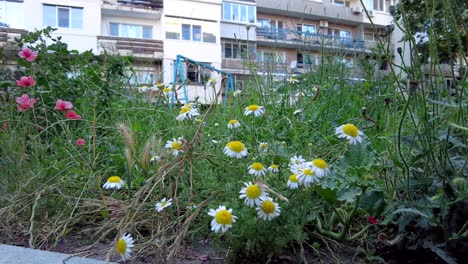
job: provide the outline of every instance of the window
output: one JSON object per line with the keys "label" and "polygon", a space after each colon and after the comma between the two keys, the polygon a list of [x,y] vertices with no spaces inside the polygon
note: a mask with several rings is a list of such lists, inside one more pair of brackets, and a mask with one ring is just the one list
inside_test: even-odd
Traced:
{"label": "window", "polygon": [[341,58],[337,58],[336,57],[335,62],[338,63],[345,65],[347,67],[353,67],[353,60],[349,58],[345,58],[343,57]]}
{"label": "window", "polygon": [[60,6],[48,5],[43,5],[43,20],[44,26],[49,26],[54,27],[65,28],[82,29],[83,25],[83,8],[75,7]]}
{"label": "window", "polygon": [[350,7],[350,1],[348,0],[333,0],[333,3],[338,6],[343,6]]}
{"label": "window", "polygon": [[193,25],[192,28],[192,37],[194,41],[201,41],[202,36],[201,35],[201,26],[195,25]]}
{"label": "window", "polygon": [[233,22],[246,23],[255,23],[256,19],[256,7],[251,5],[247,5],[235,3],[227,2],[223,2],[222,15],[223,20]]}
{"label": "window", "polygon": [[373,0],[373,9],[379,11],[384,11],[384,0]]}
{"label": "window", "polygon": [[191,40],[190,32],[191,30],[191,25],[186,24],[182,24],[182,40]]}
{"label": "window", "polygon": [[245,43],[238,43],[224,42],[222,46],[222,57],[224,58],[239,59],[245,59],[250,53],[250,58],[253,58],[255,51],[255,46],[251,45],[249,46]]}
{"label": "window", "polygon": [[272,64],[278,63],[282,64],[286,63],[286,56],[285,52],[264,51],[263,51],[258,51],[257,54],[257,62],[274,63]]}
{"label": "window", "polygon": [[216,32],[216,28],[217,28],[215,23],[209,24],[197,25],[185,24],[181,24],[177,22],[165,22],[166,30],[166,39],[184,40],[201,42],[210,43],[216,43],[217,39],[215,34],[212,32]]}
{"label": "window", "polygon": [[7,26],[13,28],[24,28],[24,6],[22,0],[8,1],[0,0],[0,27]]}
{"label": "window", "polygon": [[301,32],[303,36],[310,36],[315,33],[316,33],[316,27],[314,25],[302,24],[298,24],[297,26],[297,30]]}
{"label": "window", "polygon": [[110,25],[110,35],[113,36],[123,37],[130,38],[137,38],[152,39],[152,27],[150,26],[137,25],[127,24],[115,23],[111,22]]}
{"label": "window", "polygon": [[[208,81],[210,77],[211,73],[210,70],[207,69],[199,65],[189,64],[187,64],[186,69],[187,69],[187,73],[186,77],[188,82],[189,81],[195,83],[204,83]],[[209,63],[205,63],[205,64],[210,65]]]}
{"label": "window", "polygon": [[138,69],[133,73],[131,75],[129,80],[130,84],[135,85],[137,86],[146,84],[147,85],[153,85],[154,83],[154,72],[148,69],[149,70],[145,70],[141,68],[139,69]]}
{"label": "window", "polygon": [[304,53],[297,53],[297,63],[298,63],[297,67],[299,68],[303,68],[305,64],[306,65],[318,65],[318,60],[316,56],[308,53],[302,54]]}

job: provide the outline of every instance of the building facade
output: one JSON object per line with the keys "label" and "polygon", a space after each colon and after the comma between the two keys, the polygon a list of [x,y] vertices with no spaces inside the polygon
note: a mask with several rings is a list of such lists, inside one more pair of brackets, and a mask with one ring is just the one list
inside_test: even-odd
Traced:
{"label": "building facade", "polygon": [[[159,82],[172,83],[185,79],[190,98],[198,97],[202,102],[210,101],[214,94],[207,93],[206,81],[210,78],[217,78],[216,93],[223,83],[222,77],[213,72],[208,72],[199,65],[183,62],[184,78],[180,78],[180,72],[175,69],[176,56],[181,55],[233,74],[236,88],[243,89],[243,79],[253,72],[261,75],[266,73],[281,76],[288,74],[297,74],[313,70],[324,61],[325,56],[352,68],[360,57],[371,57],[380,42],[394,55],[394,48],[391,38],[392,17],[389,13],[389,7],[395,4],[393,0],[364,0],[362,5],[360,0],[163,0],[0,0],[0,21],[4,32],[18,30],[31,31],[49,26],[59,29],[53,34],[62,36],[62,41],[68,44],[70,48],[80,51],[92,50],[96,54],[107,53],[133,56],[135,71],[131,80],[137,85],[154,85]],[[386,65],[382,64],[376,70],[386,71]]]}

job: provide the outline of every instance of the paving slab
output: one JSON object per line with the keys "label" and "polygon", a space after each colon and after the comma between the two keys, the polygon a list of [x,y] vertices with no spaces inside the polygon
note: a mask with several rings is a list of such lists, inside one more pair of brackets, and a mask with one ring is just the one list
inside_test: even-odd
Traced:
{"label": "paving slab", "polygon": [[15,246],[6,245],[0,244],[0,264],[97,264],[114,263],[112,262],[108,262],[87,258],[80,257],[67,254],[53,252],[33,249]]}

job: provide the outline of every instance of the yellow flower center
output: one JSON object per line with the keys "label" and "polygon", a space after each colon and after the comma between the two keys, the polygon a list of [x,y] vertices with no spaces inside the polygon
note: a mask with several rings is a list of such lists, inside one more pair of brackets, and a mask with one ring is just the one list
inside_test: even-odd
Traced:
{"label": "yellow flower center", "polygon": [[278,169],[279,166],[275,164],[272,164],[270,167],[273,169]]}
{"label": "yellow flower center", "polygon": [[261,196],[261,190],[258,186],[254,184],[255,185],[251,185],[246,188],[246,196],[251,199],[255,199]]}
{"label": "yellow flower center", "polygon": [[274,213],[275,209],[275,203],[271,201],[267,200],[262,203],[261,207],[264,212],[268,214]]}
{"label": "yellow flower center", "polygon": [[303,174],[307,176],[311,176],[315,175],[315,171],[314,173],[311,169],[307,168],[303,170]]}
{"label": "yellow flower center", "polygon": [[127,244],[126,246],[126,241],[123,239],[119,239],[116,245],[116,251],[120,254],[125,254],[126,252]]}
{"label": "yellow flower center", "polygon": [[297,183],[298,182],[297,175],[295,174],[293,174],[289,176],[289,180],[294,183]]}
{"label": "yellow flower center", "polygon": [[165,207],[166,206],[168,202],[166,201],[162,202],[161,203],[161,207]]}
{"label": "yellow flower center", "polygon": [[122,179],[118,176],[113,176],[109,177],[107,181],[111,183],[119,183],[121,180]]}
{"label": "yellow flower center", "polygon": [[259,107],[258,105],[251,105],[246,108],[250,111],[256,111],[260,108]]}
{"label": "yellow flower center", "polygon": [[238,120],[230,120],[229,123],[231,125],[237,124],[238,122]]}
{"label": "yellow flower center", "polygon": [[215,215],[215,219],[218,224],[224,225],[228,225],[232,224],[232,215],[228,210],[224,209],[222,209]]}
{"label": "yellow flower center", "polygon": [[265,143],[261,143],[260,146],[261,149],[266,149],[268,145]]}
{"label": "yellow flower center", "polygon": [[163,93],[164,92],[166,93],[171,92],[172,89],[169,87],[167,87],[163,89]]}
{"label": "yellow flower center", "polygon": [[173,150],[178,150],[182,148],[182,144],[180,142],[176,141],[174,142],[172,142],[171,147]]}
{"label": "yellow flower center", "polygon": [[189,112],[191,109],[190,107],[183,107],[180,111],[179,113],[182,114]]}
{"label": "yellow flower center", "polygon": [[343,132],[348,135],[352,137],[357,137],[358,135],[358,131],[357,127],[352,124],[347,124],[343,126]]}
{"label": "yellow flower center", "polygon": [[327,162],[322,159],[314,159],[313,162],[313,164],[317,167],[321,169],[326,169],[328,166]]}
{"label": "yellow flower center", "polygon": [[243,151],[245,148],[243,143],[239,141],[233,141],[228,143],[227,142],[227,147],[232,151],[239,153]]}
{"label": "yellow flower center", "polygon": [[260,171],[264,169],[264,167],[261,163],[255,162],[257,163],[253,163],[251,166],[251,168],[255,170]]}

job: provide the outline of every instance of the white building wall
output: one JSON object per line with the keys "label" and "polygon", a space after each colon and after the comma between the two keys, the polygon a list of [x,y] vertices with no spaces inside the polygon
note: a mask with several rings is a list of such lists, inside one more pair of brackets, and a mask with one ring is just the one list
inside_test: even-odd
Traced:
{"label": "white building wall", "polygon": [[[199,62],[207,63],[216,68],[221,69],[221,49],[220,38],[221,0],[200,0],[196,1],[184,0],[164,0],[164,7],[163,16],[161,20],[163,32],[174,31],[179,28],[182,34],[182,24],[199,25],[202,27],[202,32],[208,31],[216,36],[216,43],[209,43],[201,41],[197,41],[177,39],[169,39],[164,35],[164,43],[163,78],[165,83],[169,83],[173,82],[174,76],[174,62],[179,54]],[[214,97],[214,93],[212,89],[208,89],[206,94],[203,86],[187,85],[189,101],[198,96],[201,103],[209,103]],[[217,78],[216,92],[220,89],[221,77],[216,72],[212,72],[211,77]],[[183,94],[179,92],[179,98],[183,98]]]}
{"label": "white building wall", "polygon": [[93,52],[97,53],[97,36],[101,34],[101,0],[24,0],[24,29],[31,31],[44,28],[43,13],[43,4],[57,5],[62,6],[79,7],[83,7],[83,25],[81,29],[61,28],[54,32],[53,36],[62,36],[62,41],[68,44],[70,49],[75,49],[79,51],[93,50]]}

